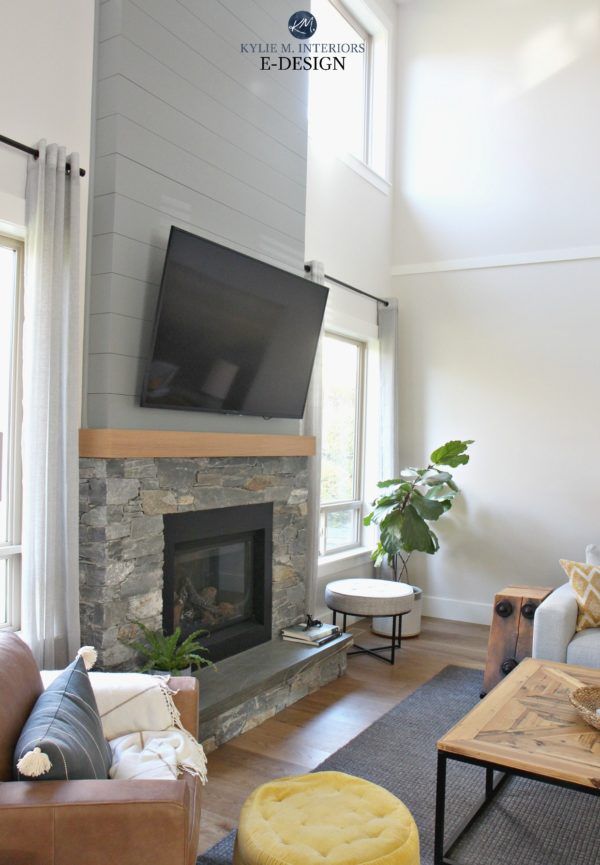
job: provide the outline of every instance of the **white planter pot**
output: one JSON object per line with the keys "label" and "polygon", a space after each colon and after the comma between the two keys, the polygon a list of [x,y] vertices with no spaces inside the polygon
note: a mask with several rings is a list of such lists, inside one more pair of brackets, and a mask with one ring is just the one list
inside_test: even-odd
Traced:
{"label": "white planter pot", "polygon": [[179,670],[176,672],[154,669],[147,671],[152,675],[158,675],[166,677],[171,676],[190,676],[192,672],[192,668],[190,664],[187,668]]}
{"label": "white planter pot", "polygon": [[[402,617],[402,638],[407,637],[414,637],[419,635],[421,630],[421,623],[423,596],[422,590],[416,586],[412,586],[414,594],[414,603],[411,612]],[[391,638],[392,634],[392,625],[393,621],[392,617],[373,617],[371,630],[375,634]]]}

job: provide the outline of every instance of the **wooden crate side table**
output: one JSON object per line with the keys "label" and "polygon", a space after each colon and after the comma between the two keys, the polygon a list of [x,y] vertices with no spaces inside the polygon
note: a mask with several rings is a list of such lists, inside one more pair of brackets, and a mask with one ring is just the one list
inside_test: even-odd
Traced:
{"label": "wooden crate side table", "polygon": [[533,635],[533,622],[535,611],[541,602],[554,590],[550,587],[537,587],[516,585],[507,587],[495,595],[493,618],[490,633],[482,696],[486,694],[493,688],[525,658],[531,656]]}

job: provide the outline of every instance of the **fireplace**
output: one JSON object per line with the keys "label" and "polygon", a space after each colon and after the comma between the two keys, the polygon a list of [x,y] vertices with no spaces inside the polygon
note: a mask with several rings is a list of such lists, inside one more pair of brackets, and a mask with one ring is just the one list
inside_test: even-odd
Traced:
{"label": "fireplace", "polygon": [[273,507],[271,503],[221,508],[164,515],[164,538],[163,627],[168,635],[180,626],[184,637],[199,628],[209,632],[201,641],[210,651],[210,660],[217,661],[271,639],[272,612],[272,537]]}

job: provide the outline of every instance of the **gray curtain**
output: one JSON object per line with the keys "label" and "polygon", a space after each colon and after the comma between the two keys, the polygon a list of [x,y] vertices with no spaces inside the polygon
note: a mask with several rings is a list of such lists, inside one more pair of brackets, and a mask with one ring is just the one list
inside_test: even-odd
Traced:
{"label": "gray curtain", "polygon": [[[380,363],[380,453],[379,478],[384,479],[398,477],[401,468],[399,456],[399,417],[398,394],[399,358],[399,336],[398,303],[396,299],[387,298],[389,306],[378,305],[378,320]],[[392,569],[385,563],[375,572],[379,578],[393,579]]]}
{"label": "gray curtain", "polygon": [[387,298],[389,306],[378,305],[378,320],[380,363],[380,458],[379,475],[381,479],[397,477],[400,470],[399,449],[398,383],[399,370],[398,331],[399,326],[398,315],[398,300],[391,298]]}
{"label": "gray curtain", "polygon": [[[23,434],[22,625],[23,634],[42,668],[62,667],[74,656],[79,644],[78,500],[78,441],[81,355],[80,350],[79,301],[80,178],[78,154],[66,154],[65,148],[39,142],[39,159],[29,158],[26,191],[26,233],[23,358]],[[65,175],[65,162],[70,161],[71,175]]]}
{"label": "gray curtain", "polygon": [[[314,615],[316,611],[316,590],[318,571],[320,520],[321,447],[322,419],[322,333],[320,334],[302,425],[302,434],[316,437],[316,455],[309,458],[308,481],[308,519],[307,542],[307,560],[305,594],[305,606],[308,613]],[[324,284],[324,266],[322,262],[314,260],[309,262],[311,268],[309,277],[316,282]]]}

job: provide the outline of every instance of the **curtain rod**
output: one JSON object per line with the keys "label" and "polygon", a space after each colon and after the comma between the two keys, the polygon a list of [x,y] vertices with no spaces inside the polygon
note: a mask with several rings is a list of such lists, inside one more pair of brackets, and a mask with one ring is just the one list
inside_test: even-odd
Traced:
{"label": "curtain rod", "polygon": [[[350,285],[349,284],[327,274],[325,274],[324,278],[360,295],[364,296],[378,303],[380,303],[386,307],[389,306],[389,302],[362,290]],[[311,273],[311,267],[309,264],[305,264],[304,269],[306,273]]]}
{"label": "curtain rod", "polygon": [[[26,145],[3,135],[0,135],[0,142],[31,155],[37,160],[39,157],[39,150]],[[70,173],[71,167],[69,162],[67,162],[65,167],[66,169],[66,173]],[[79,173],[82,178],[87,174],[84,169],[80,168]]]}

